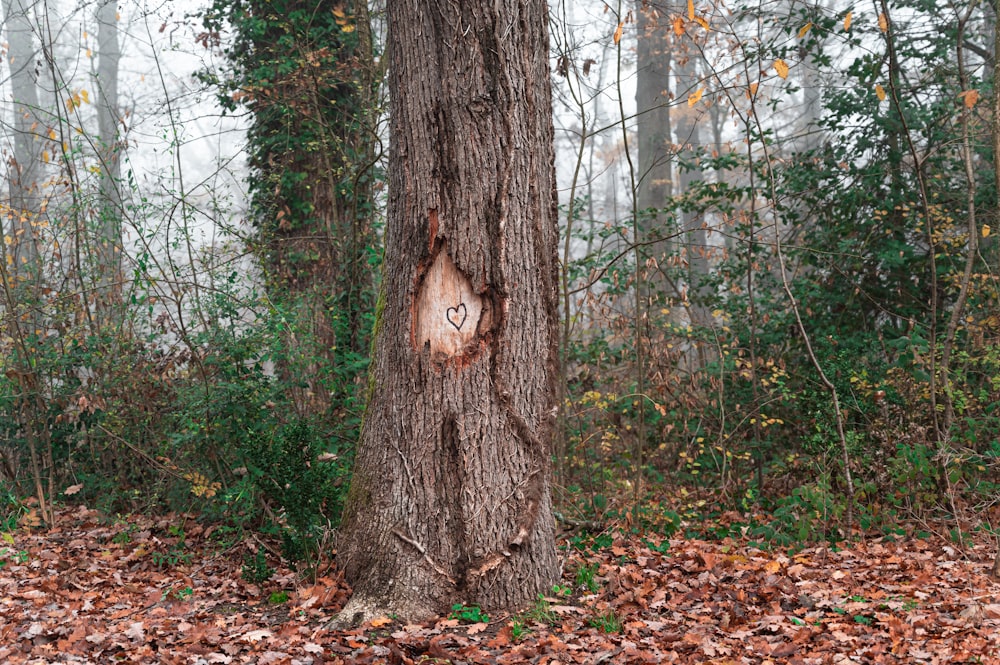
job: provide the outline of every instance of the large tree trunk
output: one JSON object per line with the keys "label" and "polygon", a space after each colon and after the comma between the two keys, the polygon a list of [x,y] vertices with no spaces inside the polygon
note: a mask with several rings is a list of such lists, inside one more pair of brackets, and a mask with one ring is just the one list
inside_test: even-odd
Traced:
{"label": "large tree trunk", "polygon": [[385,613],[415,620],[447,612],[453,603],[475,603],[488,610],[518,608],[551,588],[558,572],[549,494],[549,447],[554,411],[557,322],[557,222],[546,6],[544,0],[495,0],[448,5],[417,0],[399,0],[388,3],[391,118],[390,174],[385,269],[379,307],[372,372],[373,392],[363,429],[345,514],[338,560],[355,592],[341,618],[354,622]]}

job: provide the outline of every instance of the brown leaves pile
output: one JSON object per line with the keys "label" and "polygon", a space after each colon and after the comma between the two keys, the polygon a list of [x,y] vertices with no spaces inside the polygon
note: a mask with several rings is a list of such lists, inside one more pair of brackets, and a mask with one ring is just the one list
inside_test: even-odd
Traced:
{"label": "brown leaves pile", "polygon": [[[44,532],[18,531],[0,543],[0,663],[244,663],[302,665],[325,663],[565,663],[771,663],[775,664],[900,663],[996,662],[1000,652],[1000,590],[988,577],[992,554],[987,545],[967,548],[964,554],[944,543],[916,539],[894,542],[866,541],[840,551],[821,546],[794,553],[757,549],[740,542],[673,541],[665,554],[635,540],[621,540],[599,553],[570,553],[564,585],[572,587],[577,566],[597,566],[598,593],[576,588],[571,598],[553,597],[541,603],[548,612],[496,618],[492,624],[463,625],[454,619],[408,626],[386,618],[355,630],[335,632],[323,628],[349,595],[335,574],[308,583],[283,569],[261,588],[241,579],[242,556],[219,551],[198,524],[175,517],[157,521],[141,518],[111,526],[103,525],[94,511],[80,508],[60,513],[56,526]],[[186,557],[164,567],[165,554],[179,545],[169,540],[167,526],[184,521]],[[614,617],[621,632],[603,632],[599,618]],[[268,602],[278,590],[287,594],[286,602]]]}

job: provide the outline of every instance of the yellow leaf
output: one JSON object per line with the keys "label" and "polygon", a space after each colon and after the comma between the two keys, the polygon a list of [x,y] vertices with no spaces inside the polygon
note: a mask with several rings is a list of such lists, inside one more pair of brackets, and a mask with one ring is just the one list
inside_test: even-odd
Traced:
{"label": "yellow leaf", "polygon": [[44,163],[49,163],[50,159],[50,156],[48,151],[43,151],[41,156]]}
{"label": "yellow leaf", "polygon": [[689,95],[688,100],[688,106],[692,107],[698,103],[702,97],[704,88],[699,88],[697,91]]}
{"label": "yellow leaf", "polygon": [[853,16],[853,12],[848,11],[845,17],[844,21],[843,28],[845,32],[850,30],[851,25]]}
{"label": "yellow leaf", "polygon": [[82,89],[81,88],[80,95],[84,102],[89,104],[90,103],[88,90]]}
{"label": "yellow leaf", "polygon": [[624,23],[620,22],[617,27],[615,31],[613,36],[613,40],[614,44],[618,44],[622,36]]}
{"label": "yellow leaf", "polygon": [[781,562],[773,560],[765,564],[764,568],[766,572],[771,574],[775,574],[780,571],[781,567]]}
{"label": "yellow leaf", "polygon": [[774,66],[779,77],[783,79],[787,78],[789,72],[789,68],[786,62],[782,59],[778,59],[774,62]]}
{"label": "yellow leaf", "polygon": [[680,36],[685,32],[685,27],[683,17],[678,16],[673,19],[672,25],[675,35]]}
{"label": "yellow leaf", "polygon": [[93,57],[92,52],[93,51],[89,48],[87,48],[86,52],[86,56],[89,60],[90,59]]}
{"label": "yellow leaf", "polygon": [[886,97],[886,92],[881,84],[875,84],[875,92],[880,102],[881,101],[885,101]]}
{"label": "yellow leaf", "polygon": [[885,13],[880,13],[878,19],[878,26],[880,31],[884,33],[888,32],[888,19]]}
{"label": "yellow leaf", "polygon": [[688,0],[687,4],[688,18],[689,20],[693,20],[695,15],[695,10],[693,0]]}
{"label": "yellow leaf", "polygon": [[57,136],[54,129],[50,129],[48,133],[48,138],[53,141],[56,140]]}
{"label": "yellow leaf", "polygon": [[810,30],[813,24],[809,22],[799,30],[798,35],[799,39],[803,38]]}
{"label": "yellow leaf", "polygon": [[758,90],[759,84],[756,82],[749,84],[748,97],[752,98],[756,96]]}
{"label": "yellow leaf", "polygon": [[990,226],[984,224],[982,230],[982,237],[984,238],[989,237],[991,230]]}
{"label": "yellow leaf", "polygon": [[701,26],[706,31],[710,29],[709,24],[707,20],[700,16],[695,16],[693,20]]}
{"label": "yellow leaf", "polygon": [[967,90],[962,92],[959,96],[963,98],[965,107],[971,109],[977,103],[979,96],[978,90],[971,89],[973,90]]}
{"label": "yellow leaf", "polygon": [[342,32],[346,34],[352,33],[356,28],[356,26],[352,24],[350,25],[344,25],[341,29]]}

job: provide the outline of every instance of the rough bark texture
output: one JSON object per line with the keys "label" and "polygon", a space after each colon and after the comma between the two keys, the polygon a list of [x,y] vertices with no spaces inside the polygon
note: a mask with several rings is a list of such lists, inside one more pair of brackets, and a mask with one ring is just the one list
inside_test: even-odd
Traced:
{"label": "rough bark texture", "polygon": [[476,603],[487,610],[517,609],[550,589],[558,574],[549,493],[549,447],[554,410],[557,321],[557,227],[546,5],[543,0],[448,3],[400,0],[388,4],[391,114],[390,176],[385,268],[372,371],[373,392],[362,434],[337,557],[355,593],[340,618],[351,623],[388,612],[413,620],[448,612],[453,602]]}

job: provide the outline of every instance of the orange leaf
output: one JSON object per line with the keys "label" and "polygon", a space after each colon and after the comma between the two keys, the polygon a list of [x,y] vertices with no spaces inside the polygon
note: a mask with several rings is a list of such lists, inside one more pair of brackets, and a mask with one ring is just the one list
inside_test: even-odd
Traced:
{"label": "orange leaf", "polygon": [[695,16],[693,20],[700,25],[703,29],[707,30],[711,29],[707,20],[700,16]]}
{"label": "orange leaf", "polygon": [[756,96],[758,90],[759,84],[755,82],[749,85],[747,97],[751,99]]}
{"label": "orange leaf", "polygon": [[674,18],[672,25],[674,33],[678,36],[682,35],[685,31],[685,27],[683,18],[679,16]]}
{"label": "orange leaf", "polygon": [[787,78],[789,71],[789,67],[786,62],[782,59],[778,59],[774,62],[774,66],[779,77],[783,79]]}
{"label": "orange leaf", "polygon": [[982,228],[982,237],[985,238],[990,236],[991,230],[990,226],[984,224]]}
{"label": "orange leaf", "polygon": [[804,37],[810,30],[813,24],[809,22],[799,30],[797,37],[800,39]]}
{"label": "orange leaf", "polygon": [[687,5],[688,19],[693,21],[695,14],[695,10],[693,0],[688,0]]}
{"label": "orange leaf", "polygon": [[852,22],[853,12],[848,11],[845,17],[843,26],[844,32],[849,31]]}
{"label": "orange leaf", "polygon": [[689,95],[688,100],[688,106],[692,107],[698,103],[702,97],[705,88],[699,88],[697,91]]}
{"label": "orange leaf", "polygon": [[392,623],[392,619],[385,616],[381,616],[369,621],[370,625],[374,628],[379,628],[383,627]]}
{"label": "orange leaf", "polygon": [[978,90],[970,89],[972,90],[967,90],[960,93],[959,96],[963,98],[965,107],[971,109],[977,103],[979,96]]}
{"label": "orange leaf", "polygon": [[888,19],[885,13],[880,13],[878,19],[878,26],[880,31],[884,33],[888,32]]}
{"label": "orange leaf", "polygon": [[886,97],[886,93],[884,89],[880,84],[875,84],[875,91],[879,101],[885,101]]}
{"label": "orange leaf", "polygon": [[614,44],[618,44],[620,42],[623,32],[623,27],[624,23],[620,22],[617,27],[615,31],[613,36],[613,40]]}

